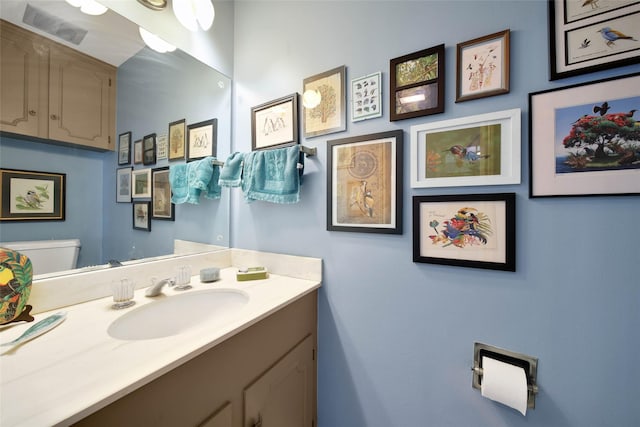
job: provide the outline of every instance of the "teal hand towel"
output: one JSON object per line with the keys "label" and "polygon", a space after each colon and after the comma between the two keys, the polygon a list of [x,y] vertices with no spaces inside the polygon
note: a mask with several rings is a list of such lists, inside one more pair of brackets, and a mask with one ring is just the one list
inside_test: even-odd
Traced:
{"label": "teal hand towel", "polygon": [[213,165],[213,169],[210,181],[205,194],[204,193],[205,198],[212,199],[221,199],[221,187],[219,184],[220,170],[220,166],[216,165]]}
{"label": "teal hand towel", "polygon": [[181,204],[186,202],[188,197],[187,172],[187,164],[176,164],[170,166],[169,173],[169,180],[172,192],[171,201],[175,204]]}
{"label": "teal hand towel", "polygon": [[241,179],[245,154],[238,152],[236,152],[231,154],[225,162],[221,170],[218,182],[220,186],[227,187],[237,187],[241,186]]}
{"label": "teal hand towel", "polygon": [[187,183],[188,189],[186,203],[199,204],[199,201],[202,191],[207,191],[212,177],[213,171],[212,157],[205,157],[205,158],[187,163]]}
{"label": "teal hand towel", "polygon": [[299,156],[300,152],[299,145],[278,149],[255,151],[245,156],[245,162],[242,179],[242,188],[246,201],[260,200],[274,203],[287,204],[298,203],[299,197],[300,179],[298,169]]}

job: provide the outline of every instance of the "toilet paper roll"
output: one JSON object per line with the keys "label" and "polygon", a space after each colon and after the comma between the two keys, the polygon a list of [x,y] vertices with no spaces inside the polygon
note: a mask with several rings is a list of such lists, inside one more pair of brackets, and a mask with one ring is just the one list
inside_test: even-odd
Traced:
{"label": "toilet paper roll", "polygon": [[483,356],[482,361],[483,372],[481,386],[481,392],[482,396],[501,403],[517,410],[524,415],[526,415],[527,403],[527,387],[526,374],[523,368],[496,360],[489,357]]}

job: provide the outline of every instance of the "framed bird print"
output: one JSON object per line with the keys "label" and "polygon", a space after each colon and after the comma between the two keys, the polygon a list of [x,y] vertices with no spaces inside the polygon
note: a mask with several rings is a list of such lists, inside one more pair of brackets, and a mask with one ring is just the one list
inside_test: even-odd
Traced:
{"label": "framed bird print", "polygon": [[433,196],[413,196],[413,262],[510,271],[516,271],[515,252],[515,193],[501,193],[497,194],[480,194]]}
{"label": "framed bird print", "polygon": [[529,145],[530,197],[617,195],[640,195],[640,94],[640,72],[630,75],[607,79],[529,94],[529,109],[531,117]]}
{"label": "framed bird print", "polygon": [[403,130],[392,131],[327,141],[328,172],[327,177],[327,230],[332,231],[365,232],[369,233],[402,234],[402,188]]}
{"label": "framed bird print", "polygon": [[550,56],[550,80],[554,80],[636,63],[640,63],[640,3],[636,0],[548,0]]}
{"label": "framed bird print", "polygon": [[22,170],[0,169],[0,221],[26,221],[52,220],[65,221],[66,173],[43,172]]}
{"label": "framed bird print", "polygon": [[521,109],[512,109],[496,112],[411,126],[411,163],[410,167],[411,183],[412,188],[492,185],[519,184],[521,179],[521,136]]}

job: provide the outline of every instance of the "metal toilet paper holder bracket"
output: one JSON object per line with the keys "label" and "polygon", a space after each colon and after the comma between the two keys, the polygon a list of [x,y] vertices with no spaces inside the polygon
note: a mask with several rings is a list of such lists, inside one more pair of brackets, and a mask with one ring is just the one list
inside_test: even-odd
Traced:
{"label": "metal toilet paper holder bracket", "polygon": [[482,343],[476,342],[474,345],[474,364],[471,369],[473,373],[472,387],[476,389],[481,389],[483,371],[482,362],[482,356],[488,357],[523,368],[525,372],[527,380],[527,408],[531,409],[535,409],[535,396],[538,392],[537,379],[537,369],[538,359],[524,354],[518,353]]}

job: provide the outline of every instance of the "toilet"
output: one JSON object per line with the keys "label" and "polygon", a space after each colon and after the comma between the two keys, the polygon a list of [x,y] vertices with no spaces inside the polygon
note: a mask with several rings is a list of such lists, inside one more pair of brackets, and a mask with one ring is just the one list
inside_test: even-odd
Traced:
{"label": "toilet", "polygon": [[0,242],[0,247],[12,249],[25,255],[31,260],[33,267],[33,274],[36,275],[68,270],[76,268],[78,256],[81,245],[79,239],[69,239],[65,240],[18,241],[12,242]]}

